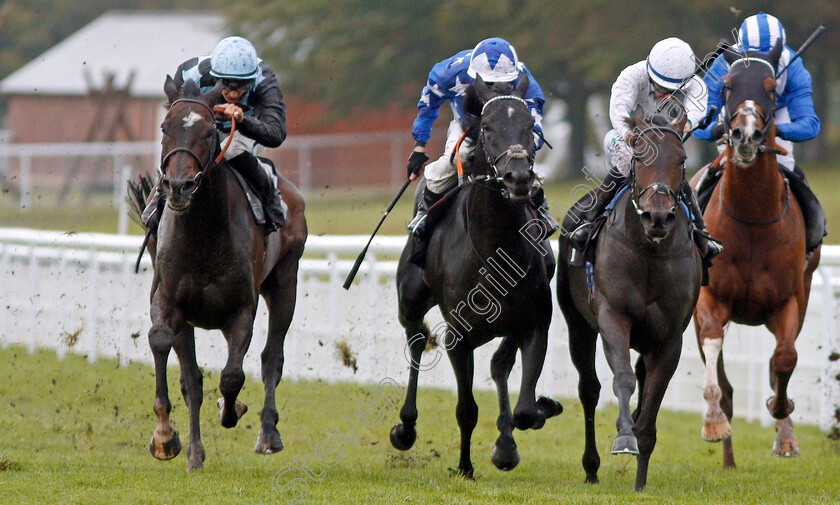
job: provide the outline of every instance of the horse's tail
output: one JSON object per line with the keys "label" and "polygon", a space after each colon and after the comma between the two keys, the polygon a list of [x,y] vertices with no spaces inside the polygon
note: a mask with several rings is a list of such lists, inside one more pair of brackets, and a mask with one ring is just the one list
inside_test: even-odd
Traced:
{"label": "horse's tail", "polygon": [[141,174],[134,180],[129,182],[126,196],[130,209],[129,215],[131,219],[142,226],[141,217],[142,213],[147,205],[147,201],[154,188],[154,183],[151,176],[147,174]]}

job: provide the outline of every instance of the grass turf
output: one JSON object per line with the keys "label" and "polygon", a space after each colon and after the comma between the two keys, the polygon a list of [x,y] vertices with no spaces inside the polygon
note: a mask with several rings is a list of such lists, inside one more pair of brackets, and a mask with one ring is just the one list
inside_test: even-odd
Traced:
{"label": "grass turf", "polygon": [[[287,448],[277,455],[261,456],[253,453],[262,399],[262,383],[249,376],[240,398],[252,408],[233,430],[221,429],[215,404],[219,373],[205,370],[205,401],[202,408],[202,438],[208,454],[204,470],[186,474],[187,410],[179,393],[177,368],[168,370],[174,423],[184,445],[182,454],[170,462],[155,461],[146,449],[154,426],[154,375],[152,367],[136,364],[120,369],[112,359],[90,364],[81,356],[69,355],[61,361],[49,350],[29,355],[23,348],[14,346],[0,352],[0,428],[0,503],[30,504],[113,503],[215,503],[244,504],[291,503],[307,482],[303,504],[483,503],[690,504],[836,504],[840,495],[840,446],[809,425],[795,428],[803,454],[799,458],[783,459],[770,456],[774,430],[736,419],[733,424],[737,470],[721,470],[721,445],[704,443],[698,435],[702,416],[661,411],[658,426],[659,440],[651,462],[647,490],[634,493],[635,460],[628,456],[610,456],[607,451],[615,433],[615,408],[597,412],[598,445],[602,460],[599,485],[585,485],[580,460],[583,447],[582,413],[577,401],[563,400],[566,411],[540,431],[515,432],[522,461],[513,472],[496,471],[488,458],[497,434],[495,394],[481,391],[477,396],[480,412],[471,450],[477,478],[471,482],[450,475],[449,468],[457,466],[459,439],[454,415],[455,397],[449,392],[421,386],[417,444],[408,452],[398,452],[389,445],[388,431],[397,420],[396,409],[387,409],[369,385],[281,382],[277,393],[281,433]],[[384,410],[384,417],[365,428],[355,414],[362,400],[374,400]],[[329,458],[342,460],[327,469],[316,461],[316,447],[327,439],[335,441]],[[306,477],[296,464],[306,460],[318,480]],[[357,444],[340,439],[335,430],[355,441],[349,422],[355,429]],[[406,377],[393,377],[402,385]]]}

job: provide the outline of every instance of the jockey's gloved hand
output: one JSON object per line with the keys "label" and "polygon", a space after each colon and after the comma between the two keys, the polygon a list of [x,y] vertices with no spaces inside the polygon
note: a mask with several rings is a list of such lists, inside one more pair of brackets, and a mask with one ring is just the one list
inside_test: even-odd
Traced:
{"label": "jockey's gloved hand", "polygon": [[722,122],[718,122],[712,127],[711,132],[712,140],[718,140],[724,135],[725,131],[725,127]]}
{"label": "jockey's gloved hand", "polygon": [[413,151],[408,161],[407,168],[407,176],[411,177],[412,174],[417,176],[425,163],[429,160],[428,156],[424,153],[419,151]]}

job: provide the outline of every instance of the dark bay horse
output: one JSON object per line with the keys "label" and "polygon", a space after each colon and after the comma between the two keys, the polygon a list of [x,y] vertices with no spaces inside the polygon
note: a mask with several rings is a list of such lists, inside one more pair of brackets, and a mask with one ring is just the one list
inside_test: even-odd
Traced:
{"label": "dark bay horse", "polygon": [[[595,411],[601,390],[595,367],[596,339],[600,331],[607,360],[614,375],[613,390],[618,399],[619,413],[616,425],[618,430],[611,453],[638,454],[635,490],[645,488],[649,461],[656,442],[656,420],[664,394],[680,358],[683,331],[688,325],[699,291],[702,273],[700,255],[691,238],[692,227],[679,196],[680,185],[684,183],[684,164],[686,157],[680,136],[685,122],[684,114],[672,122],[660,115],[646,120],[638,109],[634,116],[632,144],[634,150],[629,187],[621,194],[596,239],[592,262],[594,269],[587,266],[573,267],[566,261],[571,249],[565,234],[560,237],[561,259],[558,263],[557,292],[560,305],[568,325],[571,358],[579,374],[579,395],[585,414],[585,450],[582,461],[587,482],[595,483],[600,462],[595,439]],[[629,401],[639,380],[638,406],[631,415]],[[564,230],[574,229],[574,208],[565,220]],[[640,353],[634,373],[631,363],[630,348]]]}
{"label": "dark bay horse", "polygon": [[727,113],[725,120],[728,141],[722,179],[714,190],[704,215],[710,233],[724,242],[725,248],[710,270],[710,284],[702,288],[694,315],[698,341],[706,367],[706,383],[703,395],[708,404],[701,435],[708,441],[724,441],[723,467],[734,467],[730,421],[733,414],[733,389],[725,374],[722,350],[725,326],[731,321],[749,325],[765,325],[776,337],[776,348],[770,360],[770,383],[775,393],[766,404],[776,423],[777,434],[772,453],[779,456],[794,456],[800,454],[789,415],[794,407],[787,394],[787,386],[797,360],[794,343],[801,329],[807,307],[812,275],[819,262],[820,250],[816,248],[806,263],[806,240],[803,216],[799,205],[791,193],[777,163],[773,119],[776,103],[774,75],[782,48],[781,41],[766,55],[750,52],[743,57],[726,53],[730,69],[724,83]]}
{"label": "dark bay horse", "polygon": [[[167,115],[161,126],[163,133],[160,183],[166,194],[167,205],[161,217],[156,241],[150,239],[149,250],[155,267],[151,293],[151,327],[148,337],[154,357],[156,376],[156,397],[154,408],[158,421],[150,446],[151,453],[158,459],[172,459],[180,452],[180,440],[170,421],[171,404],[168,396],[166,366],[170,350],[174,348],[181,365],[181,389],[189,410],[190,434],[188,471],[204,467],[205,451],[200,438],[199,413],[203,396],[203,377],[196,361],[194,328],[221,329],[228,344],[228,360],[221,373],[219,389],[223,397],[219,401],[221,425],[229,428],[235,426],[247,407],[235,400],[245,381],[242,364],[251,339],[259,295],[263,296],[269,311],[268,339],[261,355],[265,400],[260,417],[260,430],[255,451],[267,454],[283,450],[283,444],[276,426],[279,417],[275,404],[275,390],[282,374],[284,340],[295,308],[298,262],[302,254],[307,234],[303,199],[291,183],[280,178],[280,190],[289,207],[286,225],[264,239],[262,226],[256,222],[245,195],[225,161],[215,163],[220,146],[212,108],[221,94],[221,81],[209,94],[201,95],[196,84],[189,79],[180,91],[168,75],[163,89],[169,101]],[[146,202],[135,202],[141,209]]]}
{"label": "dark bay horse", "polygon": [[[421,357],[430,335],[424,316],[431,307],[438,305],[447,324],[445,335],[435,335],[446,350],[456,376],[458,397],[456,416],[461,436],[459,474],[472,479],[474,469],[470,456],[471,434],[477,422],[478,408],[473,396],[474,350],[498,336],[503,338],[491,361],[491,375],[497,387],[500,413],[497,422],[500,433],[491,456],[493,464],[501,470],[511,470],[519,463],[519,456],[513,436],[513,429],[541,428],[546,419],[563,411],[560,404],[545,397],[535,398],[535,388],[545,359],[548,331],[552,310],[549,284],[554,268],[553,254],[541,234],[531,229],[538,222],[527,207],[535,178],[533,170],[535,148],[533,138],[534,120],[524,99],[529,83],[524,73],[514,91],[510,85],[486,85],[479,76],[465,98],[466,109],[480,120],[469,129],[476,135],[475,159],[469,179],[454,196],[451,206],[434,228],[428,244],[425,270],[410,261],[418,242],[411,236],[399,261],[397,276],[400,322],[405,329],[411,358],[411,367],[406,399],[400,413],[401,422],[391,430],[391,445],[400,450],[408,450],[416,440],[416,397]],[[523,368],[520,395],[515,409],[511,413],[507,381],[518,351],[522,353]]]}

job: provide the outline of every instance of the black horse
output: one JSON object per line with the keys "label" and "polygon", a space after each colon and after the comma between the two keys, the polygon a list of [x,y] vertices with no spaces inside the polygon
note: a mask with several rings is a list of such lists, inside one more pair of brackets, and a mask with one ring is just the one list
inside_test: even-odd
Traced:
{"label": "black horse", "polygon": [[[456,376],[458,395],[456,414],[461,434],[459,473],[469,478],[473,475],[470,448],[471,435],[477,421],[478,409],[473,396],[474,350],[500,335],[503,339],[491,362],[491,374],[497,388],[500,410],[497,425],[500,431],[491,459],[498,469],[510,470],[518,464],[519,458],[512,432],[514,426],[520,429],[541,428],[546,419],[561,412],[563,407],[548,398],[535,399],[535,389],[545,358],[548,330],[552,312],[550,282],[554,268],[554,257],[541,235],[545,233],[528,206],[535,177],[533,170],[534,154],[533,130],[534,122],[524,99],[529,82],[524,74],[514,91],[509,84],[488,86],[479,78],[465,96],[465,108],[478,119],[469,130],[476,137],[475,160],[467,182],[447,198],[450,208],[436,225],[428,243],[425,270],[410,261],[416,251],[417,241],[411,236],[400,258],[397,275],[400,321],[405,329],[412,363],[406,399],[400,413],[401,422],[391,430],[391,443],[399,450],[409,450],[416,438],[416,392],[421,356],[431,335],[423,317],[432,306],[438,305],[447,324],[446,333],[439,340],[447,351]],[[523,354],[523,372],[519,399],[513,414],[510,409],[507,381],[518,348]]]}
{"label": "black horse", "polygon": [[[219,401],[221,425],[229,428],[236,425],[247,407],[235,400],[246,379],[241,365],[251,339],[259,295],[263,296],[270,312],[267,342],[261,356],[265,397],[256,452],[267,454],[283,450],[283,443],[276,427],[279,417],[275,404],[275,390],[282,374],[284,340],[295,308],[298,262],[302,254],[307,234],[303,199],[291,183],[280,178],[280,189],[289,208],[286,226],[264,239],[262,227],[253,216],[248,200],[227,163],[216,161],[220,148],[212,107],[221,95],[221,82],[208,94],[200,95],[197,85],[189,79],[180,91],[168,75],[163,88],[169,101],[167,114],[161,126],[163,133],[160,183],[166,194],[167,205],[162,214],[156,239],[150,239],[149,249],[155,267],[151,293],[151,327],[148,337],[154,357],[156,376],[156,397],[154,408],[158,422],[149,449],[157,459],[172,459],[180,452],[180,440],[170,421],[171,406],[167,389],[166,362],[173,346],[181,365],[181,389],[189,410],[190,434],[188,471],[204,467],[205,451],[200,438],[199,412],[203,396],[202,373],[196,362],[194,328],[221,329],[228,343],[228,360],[221,373],[219,389],[223,396]],[[143,208],[149,190],[139,191],[135,182],[132,206],[136,211]]]}
{"label": "black horse", "polygon": [[[684,115],[671,122],[660,115],[648,120],[637,109],[634,123],[635,133],[631,140],[634,150],[630,185],[619,197],[596,241],[591,263],[581,266],[571,266],[564,260],[558,262],[557,292],[560,306],[568,323],[571,358],[579,374],[579,395],[585,414],[585,450],[582,461],[588,482],[598,482],[597,473],[600,462],[595,440],[594,419],[600,388],[595,367],[596,337],[600,331],[607,360],[614,374],[613,389],[619,402],[618,433],[612,447],[612,454],[625,453],[638,455],[635,488],[642,491],[646,483],[648,463],[656,441],[656,419],[666,388],[679,362],[683,332],[689,321],[698,296],[701,280],[701,259],[691,237],[692,228],[679,196],[680,185],[684,183],[685,152],[680,137],[685,121]],[[638,378],[640,395],[637,408],[631,416],[630,400]],[[564,233],[560,239],[561,258],[569,258],[570,247]],[[640,353],[634,376],[630,354],[631,347]],[[563,230],[573,229],[574,216],[569,212]]]}

